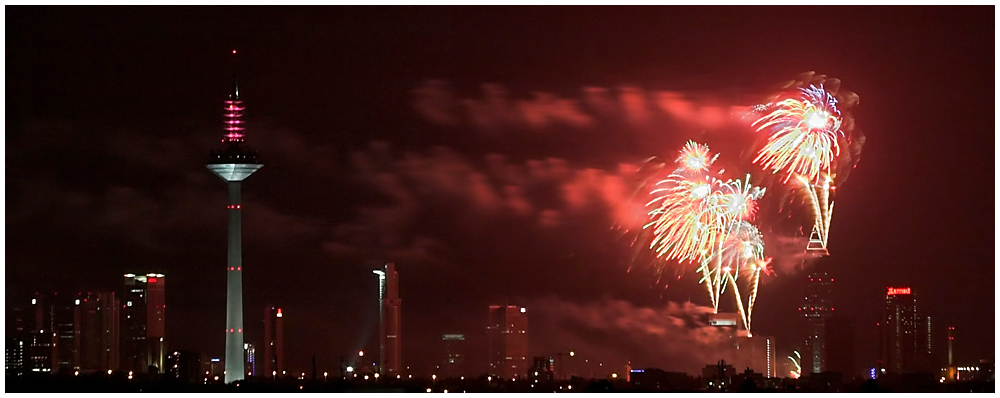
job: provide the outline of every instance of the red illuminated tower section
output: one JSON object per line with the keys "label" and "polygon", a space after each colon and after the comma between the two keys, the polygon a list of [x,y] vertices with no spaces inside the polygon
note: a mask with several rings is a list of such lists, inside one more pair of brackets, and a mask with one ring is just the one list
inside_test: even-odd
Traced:
{"label": "red illuminated tower section", "polygon": [[257,153],[243,145],[244,137],[243,105],[235,78],[233,90],[224,104],[224,126],[223,149],[211,152],[209,161],[206,167],[228,184],[229,202],[227,207],[229,215],[228,230],[228,260],[226,268],[227,278],[227,296],[225,376],[225,382],[228,383],[244,379],[243,350],[242,256],[241,221],[241,182],[263,166],[257,159]]}

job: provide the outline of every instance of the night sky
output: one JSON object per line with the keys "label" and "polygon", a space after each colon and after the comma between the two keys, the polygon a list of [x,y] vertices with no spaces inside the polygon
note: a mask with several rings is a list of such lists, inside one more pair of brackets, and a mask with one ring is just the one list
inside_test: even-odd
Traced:
{"label": "night sky", "polygon": [[[745,122],[728,116],[726,108],[756,104],[804,71],[825,74],[861,97],[851,114],[867,139],[860,162],[838,191],[829,244],[837,313],[858,319],[858,368],[875,360],[875,327],[887,286],[912,286],[922,310],[932,317],[940,349],[944,350],[944,326],[956,326],[956,358],[959,366],[994,356],[994,224],[990,222],[994,155],[994,13],[992,7],[931,8],[709,7],[601,8],[299,7],[294,8],[6,7],[6,296],[33,291],[91,291],[119,289],[124,272],[167,274],[167,338],[170,346],[222,357],[224,348],[226,235],[226,187],[203,166],[222,135],[221,105],[231,86],[234,47],[248,126],[246,143],[259,151],[266,166],[243,184],[244,314],[248,342],[261,341],[264,304],[283,307],[288,364],[291,372],[307,372],[313,354],[320,369],[334,371],[342,354],[349,362],[360,348],[377,353],[377,280],[371,269],[395,260],[401,280],[403,363],[422,373],[439,361],[441,333],[466,333],[471,371],[485,371],[487,305],[505,302],[528,307],[532,356],[574,350],[595,361],[693,372],[718,359],[689,322],[710,303],[692,270],[668,264],[661,279],[648,261],[632,261],[627,239],[614,226],[628,206],[628,172],[650,155],[671,158],[688,138],[726,149],[754,132]],[[791,267],[778,265],[761,288],[754,315],[755,334],[776,335],[779,358],[800,346],[797,312],[805,275]],[[656,105],[661,93],[671,93],[694,113],[668,112]]]}

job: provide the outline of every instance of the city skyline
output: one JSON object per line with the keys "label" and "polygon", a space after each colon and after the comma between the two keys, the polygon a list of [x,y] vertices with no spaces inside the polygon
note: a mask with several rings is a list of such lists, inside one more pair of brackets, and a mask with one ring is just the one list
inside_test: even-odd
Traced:
{"label": "city skyline", "polygon": [[[401,314],[402,365],[427,373],[440,361],[434,350],[444,332],[466,334],[468,368],[487,367],[487,305],[508,300],[532,310],[529,358],[574,350],[602,361],[693,372],[714,361],[704,346],[667,346],[656,352],[640,349],[662,340],[647,328],[693,317],[709,306],[693,272],[656,274],[647,263],[630,263],[627,245],[611,228],[617,218],[622,168],[652,155],[669,158],[686,138],[751,130],[709,120],[687,119],[649,107],[645,114],[629,111],[629,94],[679,93],[693,109],[757,102],[782,83],[809,69],[836,78],[862,98],[854,116],[869,138],[864,155],[838,197],[827,246],[837,312],[856,319],[857,336],[874,335],[886,286],[912,286],[945,347],[945,328],[955,326],[955,365],[968,366],[995,349],[990,222],[982,214],[990,198],[978,176],[993,128],[981,82],[992,68],[975,61],[991,50],[979,38],[991,21],[974,9],[821,8],[815,23],[812,8],[749,8],[746,19],[730,9],[667,8],[561,12],[543,8],[524,16],[520,10],[331,8],[314,14],[294,9],[206,8],[79,10],[12,7],[8,74],[24,77],[8,82],[8,291],[116,291],[122,274],[138,267],[171,276],[165,337],[170,347],[223,357],[224,295],[226,199],[204,167],[204,154],[218,142],[218,105],[231,84],[230,50],[237,48],[250,145],[261,150],[269,166],[244,193],[245,314],[255,320],[265,303],[280,303],[287,312],[286,367],[305,372],[313,355],[321,368],[336,369],[342,356],[379,350],[379,321],[370,270],[392,261],[407,271],[399,295],[409,302]],[[768,244],[776,273],[765,277],[754,316],[754,333],[775,337],[780,359],[802,339],[783,326],[798,319],[803,275],[782,254],[782,244]],[[862,27],[817,41],[788,34],[822,24]],[[857,363],[876,358],[878,347],[859,337]],[[263,324],[254,321],[244,340],[263,348]],[[712,32],[712,44],[687,43],[690,32]],[[527,113],[515,118],[492,107],[509,103]],[[597,97],[616,104],[608,114],[589,101]],[[761,47],[787,39],[787,52]],[[631,319],[643,319],[645,327],[616,327]],[[690,335],[668,328],[678,342]],[[569,103],[590,113],[566,111]],[[510,29],[523,20],[531,29]],[[958,312],[965,302],[983,303]]]}

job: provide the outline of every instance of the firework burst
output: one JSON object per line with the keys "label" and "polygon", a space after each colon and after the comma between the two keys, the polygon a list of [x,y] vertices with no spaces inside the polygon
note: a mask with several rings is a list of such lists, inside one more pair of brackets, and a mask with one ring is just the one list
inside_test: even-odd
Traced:
{"label": "firework burst", "polygon": [[[734,292],[739,313],[748,332],[750,327],[750,317],[755,299],[763,257],[763,242],[760,232],[750,223],[756,214],[757,202],[764,194],[764,189],[752,186],[748,174],[744,180],[721,181],[708,174],[709,168],[716,159],[705,145],[688,142],[676,159],[677,169],[666,178],[655,184],[651,192],[653,199],[647,203],[649,221],[643,228],[651,231],[653,236],[650,246],[660,260],[700,264],[697,270],[702,276],[700,282],[706,287],[714,308],[718,310],[722,295],[728,287]],[[747,280],[748,299],[745,306],[738,280]]]}
{"label": "firework burst", "polygon": [[841,153],[838,139],[842,134],[840,129],[842,121],[841,114],[837,107],[837,100],[821,86],[811,86],[799,89],[799,98],[789,98],[775,104],[772,110],[754,123],[758,131],[767,131],[769,135],[767,143],[761,148],[754,162],[775,173],[783,170],[786,174],[785,183],[794,174],[802,175],[818,184],[821,172],[830,172],[831,162]]}

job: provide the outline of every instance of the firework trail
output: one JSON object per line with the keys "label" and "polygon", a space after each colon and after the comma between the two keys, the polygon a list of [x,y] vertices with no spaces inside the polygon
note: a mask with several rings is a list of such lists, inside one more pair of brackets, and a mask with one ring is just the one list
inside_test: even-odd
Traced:
{"label": "firework trail", "polygon": [[842,122],[836,99],[825,90],[822,85],[800,88],[799,98],[788,98],[771,106],[755,109],[774,109],[753,123],[759,131],[767,131],[769,135],[768,141],[760,150],[753,162],[775,173],[783,170],[786,174],[785,183],[794,174],[805,176],[809,180],[819,184],[822,171],[829,173],[832,161],[840,154],[839,138],[843,135],[840,129]]}
{"label": "firework trail", "polygon": [[814,226],[807,246],[807,250],[821,250],[827,253],[827,246],[830,223],[832,218],[834,204],[830,197],[830,190],[835,188],[831,186],[832,179],[824,173],[821,184],[813,184],[802,176],[798,176],[798,181],[801,185],[811,206],[813,212]]}
{"label": "firework trail", "polygon": [[795,370],[790,371],[792,378],[797,379],[801,376],[801,357],[798,351],[793,351],[793,355],[788,356],[788,358],[792,363]]}

